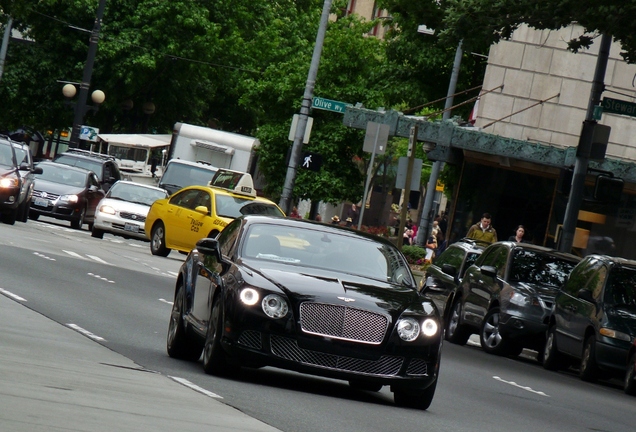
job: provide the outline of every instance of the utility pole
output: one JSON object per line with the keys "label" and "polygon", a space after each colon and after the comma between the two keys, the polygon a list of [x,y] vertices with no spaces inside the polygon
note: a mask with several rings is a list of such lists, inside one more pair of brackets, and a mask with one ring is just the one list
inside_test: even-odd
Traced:
{"label": "utility pole", "polygon": [[328,21],[332,0],[325,0],[323,6],[322,14],[313,53],[299,116],[291,152],[288,164],[287,171],[279,206],[288,215],[291,208],[294,186],[298,167],[301,155],[303,140],[313,96],[313,92],[318,69]]}
{"label": "utility pole", "polygon": [[408,159],[404,191],[404,197],[400,217],[400,222],[397,237],[397,246],[401,251],[403,244],[405,223],[408,209],[408,204],[411,188],[412,174],[415,157],[415,146],[417,142],[418,126],[414,125],[410,130],[409,142],[407,155]]}
{"label": "utility pole", "polygon": [[0,52],[0,81],[3,74],[5,62],[6,57],[8,49],[8,45],[11,34],[12,24],[13,20],[11,16],[9,16],[5,29],[1,47]]}
{"label": "utility pole", "polygon": [[[416,239],[417,246],[424,246],[428,233],[428,229],[433,219],[432,210],[433,199],[436,192],[436,184],[443,165],[443,161],[434,161],[432,167],[431,173],[425,193],[425,199]],[[458,77],[461,64],[461,59],[463,54],[462,41],[460,41],[457,47],[451,77],[447,93],[447,97],[445,103],[445,110],[442,117],[444,121],[450,119],[451,111],[453,104],[453,95],[455,94]],[[448,234],[444,233],[445,237]]]}
{"label": "utility pole", "polygon": [[83,73],[83,78],[80,86],[79,95],[75,107],[73,127],[69,142],[69,148],[79,148],[79,143],[80,129],[82,125],[86,111],[86,105],[88,93],[94,65],[100,33],[101,24],[106,4],[106,0],[100,0],[96,14],[96,17],[89,41],[89,46],[87,58]]}
{"label": "utility pole", "polygon": [[572,181],[561,234],[558,244],[558,250],[562,252],[571,252],[575,234],[578,215],[583,199],[585,180],[587,173],[594,131],[594,127],[597,123],[594,119],[594,107],[599,104],[604,90],[604,81],[612,40],[611,36],[603,34],[601,40],[589,102],[578,145],[575,165],[573,173]]}

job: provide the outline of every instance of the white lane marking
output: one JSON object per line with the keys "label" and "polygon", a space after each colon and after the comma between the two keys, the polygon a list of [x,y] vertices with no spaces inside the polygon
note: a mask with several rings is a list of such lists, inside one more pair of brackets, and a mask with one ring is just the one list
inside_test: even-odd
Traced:
{"label": "white lane marking", "polygon": [[493,376],[494,379],[499,381],[519,388],[539,395],[547,397],[551,397],[543,392],[534,390],[530,387],[524,386],[522,386],[512,381],[507,381],[497,376]]}
{"label": "white lane marking", "polygon": [[173,305],[173,302],[166,300],[162,298],[157,299],[161,302],[163,302],[170,305]]}
{"label": "white lane marking", "polygon": [[98,341],[105,341],[105,339],[96,335],[85,329],[75,324],[69,323],[68,322],[67,326],[92,339]]}
{"label": "white lane marking", "polygon": [[38,252],[37,252],[32,253],[35,255],[51,261],[56,261],[56,259],[43,254]]}
{"label": "white lane marking", "polygon": [[72,251],[63,250],[63,252],[67,253],[67,254],[77,258],[84,259],[84,257],[77,253]]}
{"label": "white lane marking", "polygon": [[1,293],[16,300],[26,302],[27,300],[9,291],[0,288],[0,293]]}
{"label": "white lane marking", "polygon": [[93,255],[87,255],[89,254],[85,255],[92,259],[98,262],[105,264],[110,264],[108,263],[102,259],[98,257]]}
{"label": "white lane marking", "polygon": [[176,277],[177,275],[178,277],[178,272],[168,271],[167,272],[167,273]]}
{"label": "white lane marking", "polygon": [[99,275],[97,275],[93,273],[87,273],[87,275],[94,277],[101,280],[105,281],[109,283],[115,283],[114,281],[110,280]]}
{"label": "white lane marking", "polygon": [[198,386],[185,379],[177,377],[169,376],[171,379],[181,384],[194,390],[210,397],[215,398],[223,399],[224,398],[216,394]]}

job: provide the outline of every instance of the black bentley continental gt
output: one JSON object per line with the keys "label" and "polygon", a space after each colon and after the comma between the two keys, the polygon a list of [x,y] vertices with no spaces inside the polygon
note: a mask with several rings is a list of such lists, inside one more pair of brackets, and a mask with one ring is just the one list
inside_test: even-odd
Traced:
{"label": "black bentley continental gt", "polygon": [[434,396],[439,371],[443,326],[437,309],[427,297],[418,293],[416,282],[403,255],[392,243],[381,238],[345,228],[309,221],[252,215],[240,217],[228,225],[216,239],[201,239],[182,264],[177,281],[167,340],[167,351],[171,357],[196,361],[202,356],[205,373],[222,375],[234,372],[241,366],[254,367],[270,366],[348,381],[352,387],[369,391],[377,391],[389,384],[397,405],[422,409],[428,409]]}

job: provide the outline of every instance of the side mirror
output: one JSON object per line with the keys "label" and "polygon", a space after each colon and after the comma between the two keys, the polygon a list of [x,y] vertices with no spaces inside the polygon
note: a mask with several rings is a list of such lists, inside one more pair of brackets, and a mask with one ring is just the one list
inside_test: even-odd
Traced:
{"label": "side mirror", "polygon": [[205,206],[197,206],[194,210],[199,213],[206,215],[209,214],[209,209]]}
{"label": "side mirror", "polygon": [[457,274],[457,269],[453,266],[449,264],[443,264],[441,268],[442,272],[451,276],[451,277],[455,277]]}
{"label": "side mirror", "polygon": [[579,298],[586,301],[594,304],[596,303],[590,291],[583,289],[582,289],[578,291],[577,296]]}
{"label": "side mirror", "polygon": [[98,187],[94,185],[90,185],[88,190],[91,192],[96,192],[98,191]]}
{"label": "side mirror", "polygon": [[205,255],[214,257],[219,261],[217,262],[222,262],[221,251],[220,253],[219,245],[217,240],[212,238],[203,238],[196,243],[196,248],[199,253]]}
{"label": "side mirror", "polygon": [[34,174],[41,174],[43,173],[43,169],[40,167],[35,167],[30,171]]}
{"label": "side mirror", "polygon": [[486,275],[486,276],[495,277],[496,277],[497,273],[497,268],[492,266],[484,266],[480,267],[482,273]]}
{"label": "side mirror", "polygon": [[29,166],[26,162],[22,162],[19,167],[19,170],[22,171],[30,171],[30,167]]}

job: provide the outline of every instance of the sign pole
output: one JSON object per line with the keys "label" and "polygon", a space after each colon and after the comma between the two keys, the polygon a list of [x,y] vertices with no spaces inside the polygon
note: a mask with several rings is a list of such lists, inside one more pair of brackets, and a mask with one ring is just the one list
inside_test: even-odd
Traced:
{"label": "sign pole", "polygon": [[372,154],[367,172],[367,177],[364,190],[363,199],[360,210],[360,214],[357,229],[359,230],[361,229],[368,193],[373,171],[374,161],[380,134],[380,130],[381,124],[377,122],[377,127]]}
{"label": "sign pole", "polygon": [[400,221],[397,238],[397,246],[400,250],[402,249],[404,236],[403,236],[406,220],[406,216],[408,208],[408,203],[410,198],[412,174],[413,167],[415,156],[414,146],[417,141],[418,125],[413,125],[410,130],[408,153],[408,160],[404,192],[404,197],[400,217]]}

